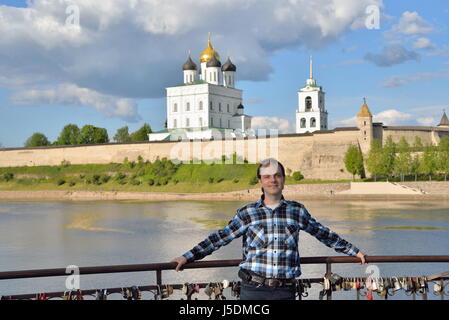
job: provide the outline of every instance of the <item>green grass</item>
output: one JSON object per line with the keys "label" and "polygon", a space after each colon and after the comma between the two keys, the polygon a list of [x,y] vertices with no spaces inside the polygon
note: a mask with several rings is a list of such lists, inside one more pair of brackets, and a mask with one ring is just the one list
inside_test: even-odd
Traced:
{"label": "green grass", "polygon": [[[165,159],[151,163],[132,163],[128,162],[102,165],[98,164],[24,167],[0,168],[0,190],[32,190],[97,191],[151,192],[197,193],[234,191],[258,188],[258,184],[251,186],[250,181],[255,175],[258,164],[217,164],[208,165],[204,163],[200,164],[181,164],[176,166]],[[350,180],[338,181],[303,180],[297,181],[287,176],[286,185],[296,184],[348,182]],[[6,176],[10,177],[12,173],[13,178],[8,180],[1,177]],[[213,179],[213,183],[209,182]]]}

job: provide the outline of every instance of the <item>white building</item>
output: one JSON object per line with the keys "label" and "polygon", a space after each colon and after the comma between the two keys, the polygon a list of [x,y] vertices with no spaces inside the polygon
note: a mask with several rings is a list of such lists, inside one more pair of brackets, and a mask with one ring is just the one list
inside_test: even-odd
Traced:
{"label": "white building", "polygon": [[313,74],[312,57],[310,57],[310,77],[307,79],[306,86],[300,89],[298,93],[298,105],[299,107],[296,113],[296,133],[311,133],[320,130],[328,130],[328,113],[325,108],[325,93],[320,85],[318,86],[315,79],[313,79]]}
{"label": "white building", "polygon": [[229,58],[222,66],[218,52],[213,49],[209,37],[207,46],[200,56],[200,71],[189,56],[183,67],[183,84],[167,88],[167,122],[166,129],[149,135],[149,141],[189,139],[198,139],[223,138],[225,132],[228,137],[247,136],[251,127],[251,117],[244,114],[244,108],[242,104],[242,90],[234,88],[236,67]]}

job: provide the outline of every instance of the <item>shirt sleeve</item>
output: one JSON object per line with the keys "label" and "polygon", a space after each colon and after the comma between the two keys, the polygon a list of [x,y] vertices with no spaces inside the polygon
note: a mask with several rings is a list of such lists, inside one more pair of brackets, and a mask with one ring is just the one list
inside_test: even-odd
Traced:
{"label": "shirt sleeve", "polygon": [[222,229],[212,233],[204,240],[183,255],[187,260],[187,262],[193,262],[191,261],[199,260],[212,253],[221,247],[228,244],[233,240],[239,237],[245,233],[247,227],[244,221],[242,212],[238,211],[234,218],[229,222],[227,226]]}
{"label": "shirt sleeve", "polygon": [[307,232],[323,243],[327,246],[334,249],[337,252],[346,254],[350,256],[356,256],[359,251],[359,249],[350,243],[343,239],[337,234],[329,229],[318,222],[313,218],[311,216],[305,207],[301,207],[301,211],[302,225],[301,229]]}

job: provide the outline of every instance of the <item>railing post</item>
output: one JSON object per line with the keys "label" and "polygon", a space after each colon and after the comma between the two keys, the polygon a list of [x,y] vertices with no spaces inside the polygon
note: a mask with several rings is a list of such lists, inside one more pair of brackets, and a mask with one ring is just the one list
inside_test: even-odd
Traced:
{"label": "railing post", "polygon": [[[331,277],[330,276],[332,272],[331,263],[327,262],[326,263],[326,276],[327,276]],[[327,293],[327,300],[332,300],[332,284],[331,286]]]}
{"label": "railing post", "polygon": [[156,271],[156,282],[158,286],[162,286],[162,269],[161,271],[160,269]]}

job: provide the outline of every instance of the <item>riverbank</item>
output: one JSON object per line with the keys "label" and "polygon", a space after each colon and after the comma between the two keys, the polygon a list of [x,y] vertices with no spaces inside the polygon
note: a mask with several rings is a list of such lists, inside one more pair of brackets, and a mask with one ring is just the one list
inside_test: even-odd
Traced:
{"label": "riverbank", "polygon": [[[57,191],[59,190],[37,191],[22,190],[14,191],[0,191],[0,201],[9,201],[13,200],[22,201],[113,201],[117,200],[122,201],[126,200],[131,201],[169,201],[192,200],[225,201],[253,201],[259,198],[261,193],[260,188],[254,188],[245,190],[226,192],[188,193],[162,192],[134,192],[112,191]],[[305,184],[291,185],[286,185],[283,193],[286,199],[297,200],[449,200],[449,182],[406,182],[401,184],[409,187],[418,188],[425,192],[424,194],[353,194],[343,193],[350,190],[350,183]]]}

